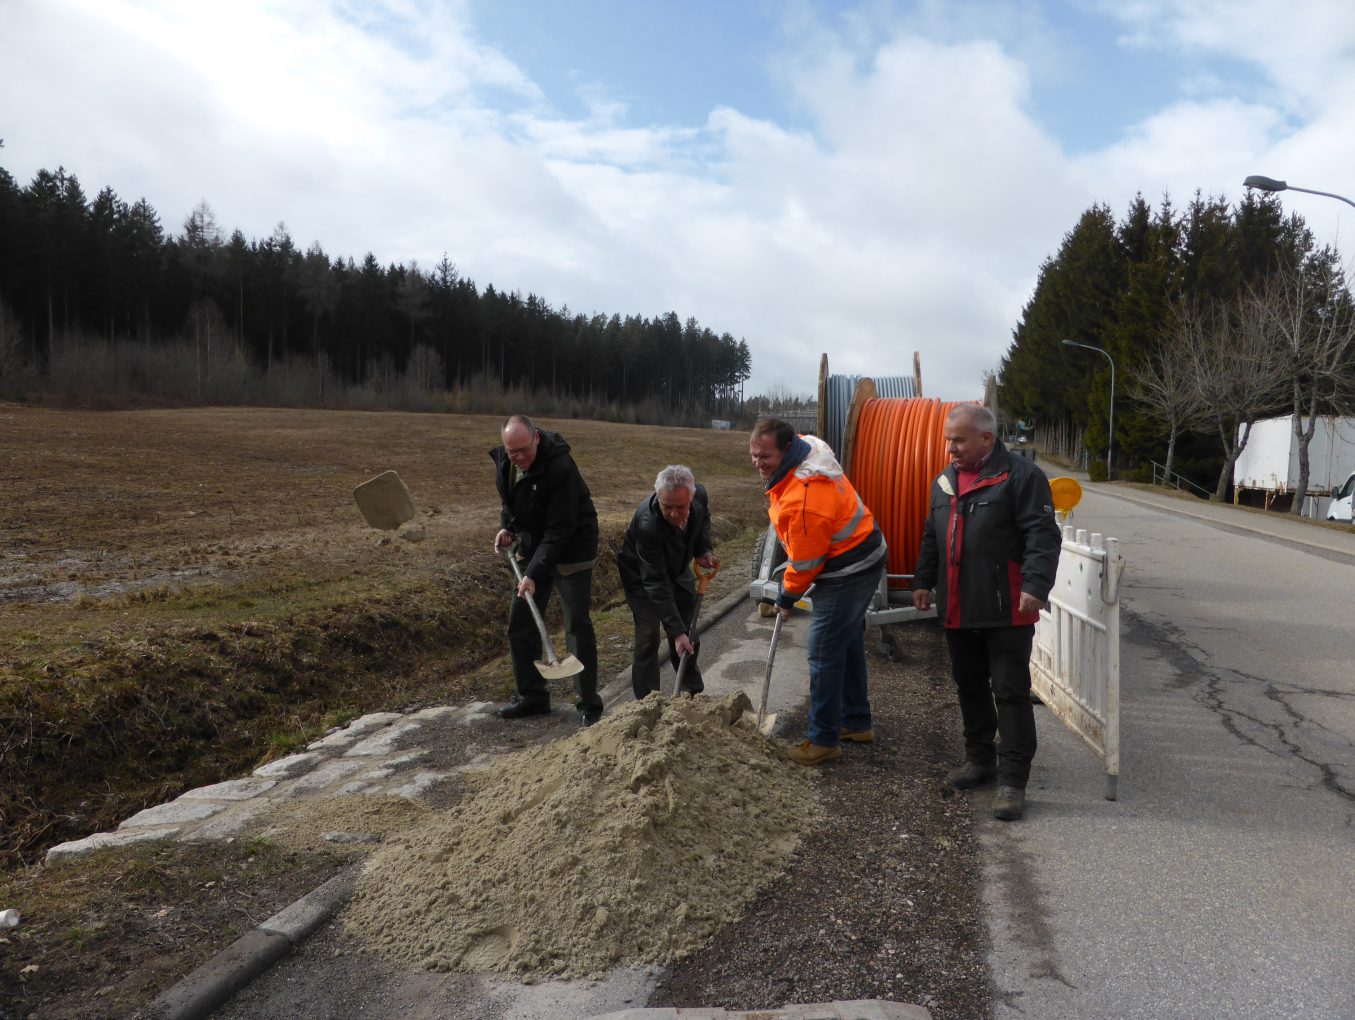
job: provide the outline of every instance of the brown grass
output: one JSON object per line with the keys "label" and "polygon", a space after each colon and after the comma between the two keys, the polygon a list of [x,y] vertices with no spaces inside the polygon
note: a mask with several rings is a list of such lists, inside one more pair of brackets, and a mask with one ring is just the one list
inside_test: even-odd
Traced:
{"label": "brown grass", "polygon": [[[502,630],[509,576],[490,550],[499,510],[487,451],[496,443],[499,419],[480,416],[214,408],[120,412],[62,411],[0,406],[0,476],[11,492],[0,521],[0,861],[31,860],[52,844],[107,827],[127,813],[240,770],[296,744],[341,718],[369,710],[508,693]],[[599,509],[604,549],[594,588],[602,633],[621,633],[629,625],[610,560],[631,513],[665,463],[688,463],[711,492],[717,547],[739,548],[765,521],[765,503],[741,434],[579,421],[542,421],[569,439]],[[415,545],[367,528],[351,497],[355,485],[393,467],[413,497],[428,540]],[[741,561],[717,578],[709,599],[735,589],[747,576]],[[611,641],[607,669],[625,664]]]}

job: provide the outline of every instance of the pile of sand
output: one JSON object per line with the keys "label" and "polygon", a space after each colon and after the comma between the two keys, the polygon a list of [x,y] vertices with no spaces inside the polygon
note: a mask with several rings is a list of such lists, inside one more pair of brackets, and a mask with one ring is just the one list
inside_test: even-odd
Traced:
{"label": "pile of sand", "polygon": [[772,743],[740,720],[749,703],[741,692],[722,701],[651,698],[624,706],[595,725],[559,742],[506,755],[473,779],[463,802],[449,811],[431,812],[413,828],[393,837],[370,857],[345,917],[345,927],[397,964],[440,970],[480,970],[572,976],[597,974],[615,965],[670,961],[693,950],[723,924],[738,917],[760,888],[777,875],[805,829],[819,817],[811,772],[784,760]]}

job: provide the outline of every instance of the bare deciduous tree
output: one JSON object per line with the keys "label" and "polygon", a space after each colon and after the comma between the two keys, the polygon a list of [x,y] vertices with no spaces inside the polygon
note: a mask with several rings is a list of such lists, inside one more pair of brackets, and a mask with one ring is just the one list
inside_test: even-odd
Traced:
{"label": "bare deciduous tree", "polygon": [[1203,418],[1214,426],[1224,457],[1214,499],[1224,501],[1234,465],[1245,448],[1255,422],[1281,408],[1284,399],[1283,370],[1277,347],[1262,320],[1245,312],[1243,301],[1202,303],[1188,298],[1175,305],[1175,332],[1187,349],[1195,389],[1204,406]]}
{"label": "bare deciduous tree", "polygon": [[1161,335],[1147,359],[1131,370],[1128,391],[1130,397],[1145,407],[1158,419],[1167,424],[1168,441],[1164,467],[1164,483],[1173,473],[1177,440],[1183,433],[1204,423],[1206,408],[1205,400],[1195,382],[1189,339],[1182,331],[1183,325],[1178,317],[1175,329]]}
{"label": "bare deciduous tree", "polygon": [[1310,445],[1320,416],[1347,413],[1351,406],[1349,387],[1352,354],[1355,350],[1355,317],[1352,312],[1349,289],[1333,255],[1329,253],[1311,260],[1304,268],[1282,270],[1267,279],[1265,285],[1250,292],[1244,300],[1245,314],[1263,324],[1282,359],[1293,428],[1298,447],[1299,471],[1291,513],[1300,515],[1310,482]]}

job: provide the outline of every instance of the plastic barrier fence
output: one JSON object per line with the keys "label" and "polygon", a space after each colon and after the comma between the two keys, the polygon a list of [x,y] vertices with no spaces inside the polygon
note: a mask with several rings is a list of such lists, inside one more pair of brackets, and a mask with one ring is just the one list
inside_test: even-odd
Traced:
{"label": "plastic barrier fence", "polygon": [[1119,579],[1123,566],[1116,539],[1065,526],[1056,583],[1050,598],[1050,608],[1042,614],[1037,625],[1031,660],[1032,686],[1045,705],[1104,762],[1106,773],[1105,799],[1116,800],[1120,761],[1119,691],[1120,663]]}

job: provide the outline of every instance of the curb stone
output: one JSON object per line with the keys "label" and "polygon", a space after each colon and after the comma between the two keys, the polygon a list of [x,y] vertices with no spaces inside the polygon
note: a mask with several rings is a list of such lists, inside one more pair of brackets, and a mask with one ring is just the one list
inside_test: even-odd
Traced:
{"label": "curb stone", "polygon": [[588,1020],[931,1020],[932,1012],[920,1006],[885,1000],[872,999],[785,1006],[779,1009],[746,1011],[727,1011],[722,1008],[685,1007],[647,1008],[626,1009],[593,1016]]}
{"label": "curb stone", "polygon": [[[332,916],[349,900],[358,874],[355,867],[340,873],[274,915],[160,994],[145,1013],[147,1020],[203,1020],[297,946],[309,935]],[[631,1016],[665,1020],[670,1017],[694,1020],[716,1017],[734,1019],[746,1016],[776,1017],[777,1013],[728,1014],[723,1011],[644,1010],[607,1014],[608,1020],[622,1020]],[[785,1013],[785,1017],[812,1020],[931,1020],[926,1010],[910,1013]],[[717,602],[699,623],[698,636],[720,621],[749,596],[741,589]],[[628,666],[603,692],[604,706],[610,708],[631,695]],[[308,757],[315,753],[309,750],[292,758]],[[271,774],[256,769],[254,776]],[[345,761],[346,754],[329,762]],[[331,741],[329,746],[342,745],[341,741]],[[283,770],[274,769],[271,775],[275,777]]]}
{"label": "curb stone", "polygon": [[295,947],[346,903],[352,891],[357,872],[351,869],[334,877],[271,917],[187,975],[156,998],[146,1014],[152,1020],[201,1020],[209,1015]]}

